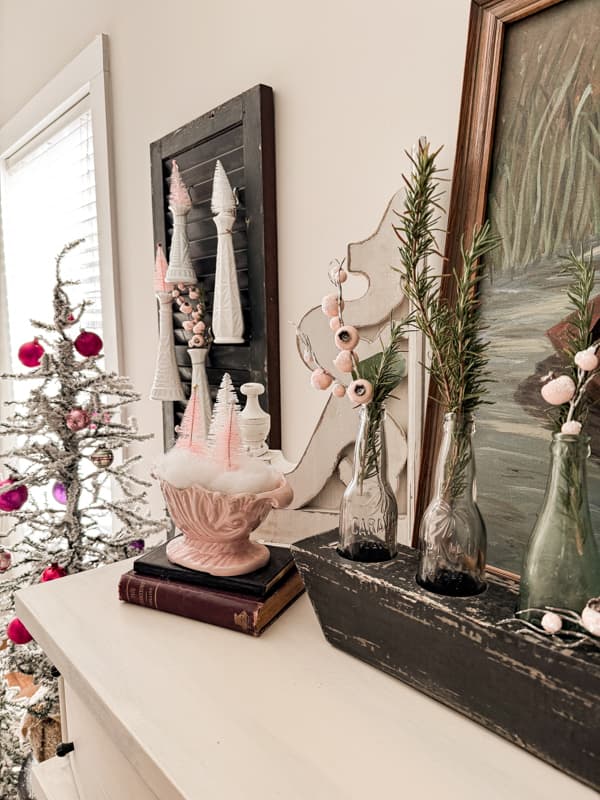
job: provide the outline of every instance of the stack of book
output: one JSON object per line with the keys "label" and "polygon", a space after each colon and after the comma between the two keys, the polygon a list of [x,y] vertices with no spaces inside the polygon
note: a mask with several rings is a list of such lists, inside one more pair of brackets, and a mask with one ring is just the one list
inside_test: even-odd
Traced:
{"label": "stack of book", "polygon": [[119,584],[119,596],[122,601],[178,615],[256,636],[260,635],[305,589],[288,548],[270,546],[271,556],[269,563],[259,570],[245,575],[230,577],[217,577],[173,564],[167,558],[165,544],[135,559],[132,570],[123,575]]}

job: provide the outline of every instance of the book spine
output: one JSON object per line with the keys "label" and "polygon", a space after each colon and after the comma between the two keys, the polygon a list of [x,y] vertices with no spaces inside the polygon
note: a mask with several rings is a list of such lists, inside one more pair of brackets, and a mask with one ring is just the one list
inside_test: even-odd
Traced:
{"label": "book spine", "polygon": [[261,632],[257,629],[258,613],[261,603],[250,598],[229,595],[212,591],[201,592],[197,586],[190,589],[181,584],[172,584],[145,577],[130,572],[123,575],[119,584],[119,596],[122,601],[188,618],[256,636]]}

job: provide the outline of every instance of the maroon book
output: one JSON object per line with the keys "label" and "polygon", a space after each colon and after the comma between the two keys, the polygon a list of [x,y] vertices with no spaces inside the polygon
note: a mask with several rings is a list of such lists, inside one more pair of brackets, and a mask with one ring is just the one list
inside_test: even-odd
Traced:
{"label": "maroon book", "polygon": [[211,589],[205,587],[139,575],[132,570],[124,574],[119,583],[119,597],[122,601],[170,613],[252,635],[257,636],[303,592],[304,585],[300,575],[295,568],[268,598],[260,599],[247,595]]}

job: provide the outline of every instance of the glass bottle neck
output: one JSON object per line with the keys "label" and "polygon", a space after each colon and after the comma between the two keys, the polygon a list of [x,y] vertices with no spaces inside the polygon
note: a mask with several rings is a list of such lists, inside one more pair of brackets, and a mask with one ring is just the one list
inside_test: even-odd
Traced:
{"label": "glass bottle neck", "polygon": [[368,404],[360,409],[360,426],[355,446],[353,480],[362,483],[369,481],[385,482],[387,478],[387,464],[386,443],[383,428],[385,417],[385,409]]}
{"label": "glass bottle neck", "polygon": [[472,444],[472,438],[474,431],[474,421],[472,415],[463,415],[456,413],[449,413],[444,416],[443,436],[437,463],[436,480],[436,496],[448,503],[455,503],[459,501],[474,502],[474,486],[475,468]]}
{"label": "glass bottle neck", "polygon": [[546,493],[546,503],[553,500],[557,495],[561,495],[565,499],[570,498],[571,502],[577,500],[578,504],[587,498],[587,469],[586,464],[589,453],[590,437],[583,435],[554,434],[551,446],[551,468]]}

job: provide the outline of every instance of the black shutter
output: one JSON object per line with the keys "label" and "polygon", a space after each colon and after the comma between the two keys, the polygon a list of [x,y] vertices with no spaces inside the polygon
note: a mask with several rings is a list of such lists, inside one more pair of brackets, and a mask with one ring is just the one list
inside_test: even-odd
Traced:
{"label": "black shutter", "polygon": [[[210,208],[213,176],[216,162],[219,158],[240,201],[233,236],[245,329],[243,345],[211,345],[207,372],[213,398],[224,372],[229,372],[237,389],[245,381],[258,381],[265,385],[266,391],[261,400],[272,419],[270,446],[279,449],[281,441],[280,418],[279,351],[274,119],[273,92],[270,87],[258,85],[151,144],[152,195],[155,244],[162,243],[168,257],[170,251],[172,220],[168,207],[169,179],[172,161],[176,159],[194,204],[187,218],[187,230],[193,267],[205,291],[209,322],[214,288],[217,236]],[[191,388],[191,365],[186,346],[187,337],[182,327],[183,317],[174,304],[173,319],[177,363],[187,397]],[[164,402],[163,407],[165,447],[173,442],[174,427],[180,420],[184,407],[181,403]]]}

